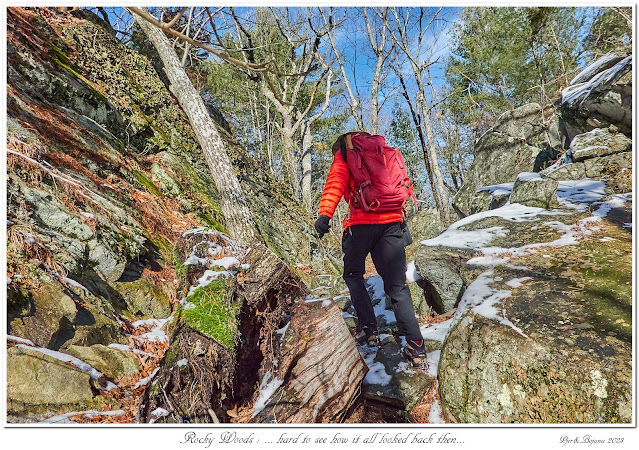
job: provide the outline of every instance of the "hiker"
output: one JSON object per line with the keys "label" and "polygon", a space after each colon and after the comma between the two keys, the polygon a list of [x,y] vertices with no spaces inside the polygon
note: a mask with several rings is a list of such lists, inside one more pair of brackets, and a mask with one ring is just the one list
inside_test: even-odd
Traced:
{"label": "hiker", "polygon": [[411,243],[412,239],[404,221],[406,202],[411,196],[416,203],[401,153],[386,145],[384,137],[363,132],[352,132],[341,135],[332,146],[334,157],[319,205],[319,216],[314,225],[320,238],[330,230],[329,222],[342,196],[349,205],[349,211],[343,223],[342,249],[344,253],[344,279],[350,292],[352,303],[357,313],[359,324],[358,330],[354,336],[358,345],[381,346],[374,310],[364,282],[365,260],[369,252],[376,268],[383,281],[386,294],[390,297],[400,332],[406,339],[404,354],[417,369],[426,369],[426,354],[409,289],[406,283],[406,265],[405,246]]}

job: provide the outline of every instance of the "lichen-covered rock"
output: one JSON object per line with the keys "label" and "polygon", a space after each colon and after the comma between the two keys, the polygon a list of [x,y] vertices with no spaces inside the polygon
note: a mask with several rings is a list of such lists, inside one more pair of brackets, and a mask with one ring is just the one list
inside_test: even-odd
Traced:
{"label": "lichen-covered rock", "polygon": [[445,228],[444,224],[442,223],[437,209],[432,207],[421,207],[416,213],[409,215],[406,222],[411,234],[413,238],[413,243],[410,248],[416,245],[418,241],[434,237],[441,233]]}
{"label": "lichen-covered rock", "polygon": [[7,413],[12,414],[30,412],[55,411],[62,407],[85,409],[93,399],[89,375],[76,369],[68,364],[36,351],[14,347],[7,350]]}
{"label": "lichen-covered rock", "polygon": [[90,346],[83,346],[71,345],[65,348],[64,352],[77,358],[85,362],[104,374],[107,377],[116,380],[122,376],[136,374],[140,368],[138,359],[130,353],[114,348],[110,348],[100,344]]}
{"label": "lichen-covered rock", "polygon": [[474,194],[471,201],[471,214],[475,214],[484,211],[495,209],[505,205],[509,201],[514,183],[504,183],[497,185],[480,187]]}
{"label": "lichen-covered rock", "polygon": [[632,152],[626,152],[607,156],[592,158],[583,162],[585,172],[587,177],[592,179],[604,181],[611,191],[624,193],[632,191],[633,167],[633,156]]}
{"label": "lichen-covered rock", "polygon": [[119,282],[114,284],[114,288],[118,291],[126,303],[128,313],[132,316],[138,317],[167,318],[171,313],[171,306],[170,299],[164,291],[153,283],[146,279],[142,278],[129,282]]}
{"label": "lichen-covered rock", "polygon": [[606,156],[612,154],[627,152],[632,151],[632,141],[622,133],[615,133],[607,129],[596,128],[597,129],[575,136],[570,145],[572,157],[575,162],[583,161],[590,158]]}
{"label": "lichen-covered rock", "polygon": [[[489,242],[496,248],[508,243],[518,256],[500,264],[488,263],[492,267],[469,285],[464,299],[474,306],[463,305],[456,313],[453,325],[445,341],[440,360],[438,377],[445,421],[464,423],[628,423],[631,419],[632,328],[631,233],[619,225],[630,218],[630,203],[615,209],[591,231],[586,229],[582,239],[566,246],[549,244],[557,241],[550,222],[534,224],[513,222],[507,234]],[[574,224],[580,216],[564,213],[554,217],[568,225]],[[521,251],[528,243],[544,251]],[[484,230],[495,224],[484,219]],[[482,304],[471,303],[476,298],[484,299]],[[533,233],[523,233],[523,226]]]}
{"label": "lichen-covered rock", "polygon": [[435,312],[440,313],[451,311],[457,304],[466,285],[462,276],[462,266],[471,256],[471,252],[459,249],[452,249],[440,246],[433,246],[421,245],[415,255],[415,265],[421,279],[417,282],[423,290],[426,303],[432,307]]}
{"label": "lichen-covered rock", "polygon": [[558,133],[555,129],[557,125],[548,126],[544,119],[549,113],[536,104],[529,104],[502,115],[495,126],[481,137],[475,145],[475,154],[473,163],[466,173],[462,187],[452,200],[452,205],[461,217],[472,215],[472,200],[475,193],[480,187],[512,182],[520,172],[533,172],[534,167],[540,165],[539,156],[547,146],[556,146],[559,141]]}
{"label": "lichen-covered rock", "polygon": [[[570,86],[563,90],[562,94],[561,115],[561,123],[568,144],[575,136],[597,128],[605,128],[613,124],[624,134],[631,136],[632,130],[632,55],[607,55],[595,62],[574,79]],[[624,56],[623,60],[618,58]]]}
{"label": "lichen-covered rock", "polygon": [[533,173],[520,173],[515,181],[510,198],[510,203],[519,203],[527,206],[538,207],[548,209],[554,206],[558,206],[556,195],[558,184],[557,180],[542,178],[539,174]]}

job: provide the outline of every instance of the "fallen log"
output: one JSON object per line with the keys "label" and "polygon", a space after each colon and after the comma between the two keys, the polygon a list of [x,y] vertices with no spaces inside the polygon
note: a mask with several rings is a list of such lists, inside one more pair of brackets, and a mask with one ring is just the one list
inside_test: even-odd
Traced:
{"label": "fallen log", "polygon": [[[242,271],[233,279],[227,279],[221,289],[227,289],[215,300],[227,311],[239,311],[232,322],[236,324],[236,337],[230,344],[217,340],[179,314],[169,349],[155,378],[146,391],[140,411],[139,421],[207,423],[216,422],[276,422],[288,423],[339,422],[359,392],[360,384],[367,369],[342,318],[340,309],[330,299],[310,299],[305,285],[285,263],[265,247],[258,247],[241,256]],[[225,245],[209,234],[199,237],[189,235],[180,248],[182,262],[190,255],[203,258],[208,253],[207,245]],[[189,267],[185,276],[189,286],[201,278],[206,267]],[[276,387],[275,395],[269,395],[266,389]]]}
{"label": "fallen log", "polygon": [[360,391],[361,382],[368,370],[358,351],[337,305],[330,299],[299,298],[293,306],[291,320],[283,331],[279,347],[278,358],[270,362],[271,368],[262,379],[261,388],[257,395],[250,422],[269,423],[339,423]]}

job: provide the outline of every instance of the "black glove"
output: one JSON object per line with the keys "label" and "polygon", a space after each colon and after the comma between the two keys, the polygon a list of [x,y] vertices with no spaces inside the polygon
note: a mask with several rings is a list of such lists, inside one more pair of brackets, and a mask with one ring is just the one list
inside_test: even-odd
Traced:
{"label": "black glove", "polygon": [[318,237],[321,238],[329,231],[330,227],[329,221],[330,219],[329,217],[325,215],[321,215],[316,221],[314,226],[319,235]]}

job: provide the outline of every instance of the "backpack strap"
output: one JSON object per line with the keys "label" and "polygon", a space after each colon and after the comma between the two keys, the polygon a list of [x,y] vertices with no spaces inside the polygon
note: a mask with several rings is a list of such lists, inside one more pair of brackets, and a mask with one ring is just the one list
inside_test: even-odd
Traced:
{"label": "backpack strap", "polygon": [[354,148],[352,142],[352,137],[351,137],[353,133],[346,133],[340,140],[340,148],[341,154],[345,162],[346,160],[347,162],[347,151],[348,149],[352,149]]}

